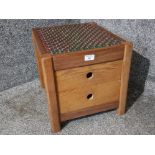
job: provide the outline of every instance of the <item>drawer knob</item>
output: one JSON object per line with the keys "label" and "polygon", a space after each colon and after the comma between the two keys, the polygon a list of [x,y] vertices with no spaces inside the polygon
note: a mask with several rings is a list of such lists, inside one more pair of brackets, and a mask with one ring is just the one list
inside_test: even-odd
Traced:
{"label": "drawer knob", "polygon": [[93,78],[93,73],[92,72],[88,72],[86,75],[87,78],[89,79]]}
{"label": "drawer knob", "polygon": [[88,100],[92,100],[93,98],[93,94],[88,94],[87,97]]}

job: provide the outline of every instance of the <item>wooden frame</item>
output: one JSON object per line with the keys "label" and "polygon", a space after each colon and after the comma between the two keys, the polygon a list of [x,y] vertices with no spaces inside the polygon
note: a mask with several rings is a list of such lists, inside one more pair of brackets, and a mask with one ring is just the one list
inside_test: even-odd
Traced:
{"label": "wooden frame", "polygon": [[[41,84],[42,87],[45,88],[48,100],[48,105],[49,117],[51,122],[52,132],[56,132],[60,131],[61,127],[61,122],[72,119],[87,115],[93,114],[99,112],[112,109],[117,109],[117,113],[120,115],[124,114],[125,110],[127,94],[128,83],[130,67],[132,54],[132,43],[126,41],[119,45],[98,49],[88,50],[84,52],[83,51],[79,51],[75,53],[73,53],[53,55],[46,51],[36,31],[36,29],[33,29],[32,32],[33,43],[35,52],[36,60],[38,68],[39,77]],[[122,70],[120,83],[120,92],[119,101],[117,102],[109,103],[88,108],[80,110],[66,114],[61,114],[60,112],[57,94],[57,84],[56,77],[55,75],[56,71],[70,68],[78,67],[95,64],[108,62],[112,61],[116,61],[117,60],[123,60],[122,66]],[[88,54],[96,53],[94,54],[98,55],[98,58],[95,62],[85,62],[83,63],[81,58],[83,58],[83,53]],[[116,34],[115,37],[117,37]],[[70,63],[67,62],[70,61]]]}
{"label": "wooden frame", "polygon": [[43,69],[43,73],[45,86],[46,91],[48,100],[48,106],[49,114],[51,122],[51,125],[54,132],[58,132],[60,129],[60,122],[59,113],[59,109],[57,101],[57,96],[55,82],[55,77],[53,67],[52,57],[51,56],[47,56],[47,57],[42,58]]}
{"label": "wooden frame", "polygon": [[129,76],[131,61],[132,54],[132,50],[133,46],[132,43],[128,42],[126,42],[125,45],[125,49],[124,54],[122,67],[121,80],[120,96],[119,101],[119,106],[117,110],[117,112],[120,116],[121,115],[125,113],[126,100],[127,96],[128,84]]}
{"label": "wooden frame", "polygon": [[[114,61],[123,59],[125,46],[123,45],[125,44],[120,44],[118,47],[118,45],[110,47],[94,49],[92,50],[85,50],[85,52],[81,51],[78,51],[74,53],[69,53],[63,54],[53,55],[54,67],[56,71],[59,70],[61,70],[71,68],[83,66],[95,64],[106,62]],[[93,61],[83,61],[83,59],[84,55],[88,55],[93,54],[95,53],[95,60]],[[68,63],[69,62],[71,63]]]}
{"label": "wooden frame", "polygon": [[55,82],[55,78],[54,72],[52,55],[51,55],[47,52],[42,52],[45,51],[45,50],[42,45],[38,38],[37,34],[35,30],[33,30],[32,33],[32,37],[35,53],[38,70],[40,82],[42,87],[45,88],[46,94],[47,94],[48,102],[48,112],[51,124],[51,127],[53,132],[57,132],[60,131],[61,126],[60,123],[59,106],[58,108],[56,89]]}

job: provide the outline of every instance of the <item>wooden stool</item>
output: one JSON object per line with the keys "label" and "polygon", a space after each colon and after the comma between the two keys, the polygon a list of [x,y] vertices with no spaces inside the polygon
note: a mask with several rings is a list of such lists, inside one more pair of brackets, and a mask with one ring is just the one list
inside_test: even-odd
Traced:
{"label": "wooden stool", "polygon": [[132,53],[132,44],[106,30],[95,23],[85,23],[83,24],[78,24],[55,26],[36,28],[32,29],[33,41],[41,85],[45,90],[47,94],[49,115],[53,132],[58,132],[61,128],[61,122],[72,119],[112,109],[117,109],[117,113],[121,115],[125,112],[126,99],[127,93],[129,73]]}

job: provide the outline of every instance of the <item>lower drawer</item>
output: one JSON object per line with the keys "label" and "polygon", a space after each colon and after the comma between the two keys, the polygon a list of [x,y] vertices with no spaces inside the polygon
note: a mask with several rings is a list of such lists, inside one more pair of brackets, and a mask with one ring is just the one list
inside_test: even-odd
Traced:
{"label": "lower drawer", "polygon": [[113,102],[117,102],[119,98],[120,86],[121,68],[122,64],[122,60],[111,62],[106,63],[98,64],[70,69],[58,71],[56,73],[57,84],[58,98],[60,110],[60,113],[63,114],[87,108],[93,107],[97,105],[105,104]]}

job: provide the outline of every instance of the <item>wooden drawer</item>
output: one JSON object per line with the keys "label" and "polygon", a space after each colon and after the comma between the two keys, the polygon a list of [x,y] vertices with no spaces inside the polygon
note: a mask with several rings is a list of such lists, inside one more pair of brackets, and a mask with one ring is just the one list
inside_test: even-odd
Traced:
{"label": "wooden drawer", "polygon": [[60,113],[62,114],[79,110],[89,107],[92,107],[96,105],[105,104],[113,102],[118,102],[120,90],[120,80],[121,76],[122,60],[118,60],[118,61],[111,62],[92,65],[70,69],[56,71],[56,75],[58,96],[59,105],[60,109]]}

